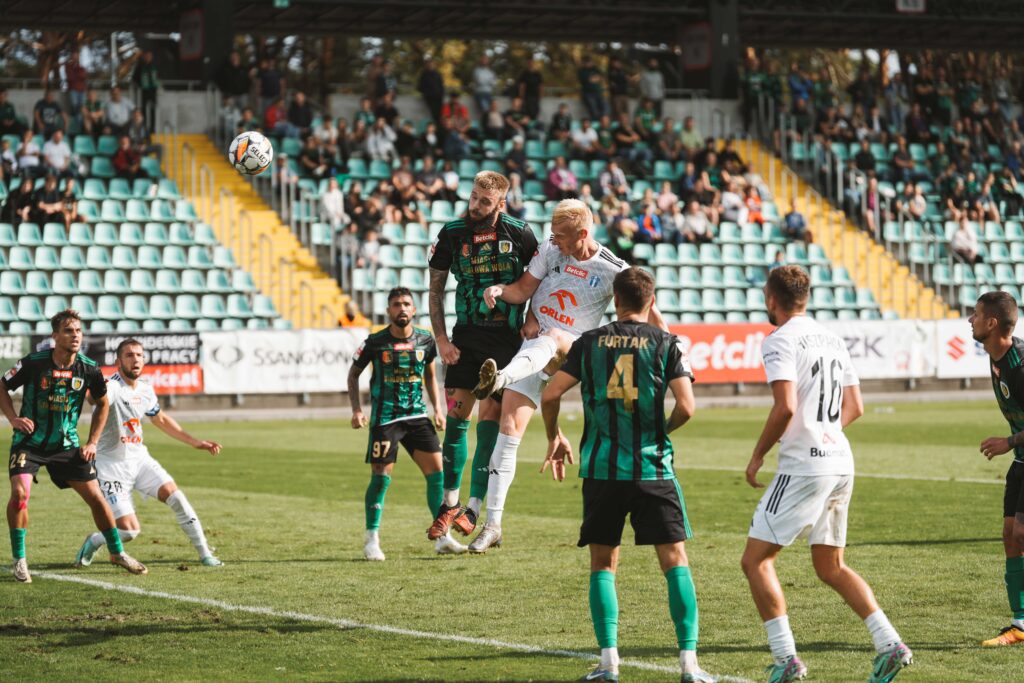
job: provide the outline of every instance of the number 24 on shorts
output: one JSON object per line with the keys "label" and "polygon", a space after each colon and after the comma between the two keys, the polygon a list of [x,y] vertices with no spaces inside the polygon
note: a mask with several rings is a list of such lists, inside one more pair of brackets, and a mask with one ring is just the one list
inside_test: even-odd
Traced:
{"label": "number 24 on shorts", "polygon": [[10,459],[10,468],[23,468],[25,465],[27,457],[27,452],[16,452],[11,454]]}

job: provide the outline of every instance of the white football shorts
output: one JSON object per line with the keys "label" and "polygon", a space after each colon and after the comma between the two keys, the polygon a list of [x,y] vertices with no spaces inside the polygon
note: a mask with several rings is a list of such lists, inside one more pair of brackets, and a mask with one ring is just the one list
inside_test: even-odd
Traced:
{"label": "white football shorts", "polygon": [[849,507],[853,489],[853,475],[830,475],[814,476],[777,474],[761,499],[755,511],[748,536],[757,539],[782,546],[788,546],[799,538],[807,537],[809,545],[825,545],[845,548]]}
{"label": "white football shorts", "polygon": [[174,480],[169,474],[149,453],[123,460],[112,461],[96,459],[97,477],[101,490],[112,510],[115,519],[134,514],[135,510],[132,492],[137,490],[144,498],[151,497],[156,498],[160,487]]}

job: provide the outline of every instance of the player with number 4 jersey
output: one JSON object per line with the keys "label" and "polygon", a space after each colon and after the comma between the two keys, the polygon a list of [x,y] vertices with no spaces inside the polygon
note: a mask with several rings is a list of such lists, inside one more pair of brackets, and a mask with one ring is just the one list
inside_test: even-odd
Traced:
{"label": "player with number 4 jersey", "polygon": [[778,327],[762,344],[763,361],[774,404],[746,471],[747,483],[756,488],[763,488],[756,478],[767,453],[779,442],[779,469],[755,511],[741,563],[766,630],[774,662],[769,669],[769,683],[783,683],[804,678],[808,670],[798,656],[774,562],[781,550],[799,538],[808,537],[814,566],[820,579],[838,592],[862,620],[870,633],[877,652],[868,683],[889,683],[913,656],[878,605],[869,585],[844,562],[848,513],[853,487],[853,455],[843,429],[863,414],[859,382],[844,340],[805,315],[810,288],[809,275],[797,266],[782,266],[771,271],[764,291],[769,321]]}

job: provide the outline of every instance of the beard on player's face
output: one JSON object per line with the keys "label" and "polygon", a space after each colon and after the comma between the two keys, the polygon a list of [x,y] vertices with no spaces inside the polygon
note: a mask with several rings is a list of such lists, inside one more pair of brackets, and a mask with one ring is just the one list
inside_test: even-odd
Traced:
{"label": "beard on player's face", "polygon": [[119,368],[119,373],[124,377],[133,381],[138,379],[141,374],[141,368],[128,367],[122,364]]}
{"label": "beard on player's face", "polygon": [[396,326],[401,327],[406,327],[410,323],[411,319],[410,315],[404,312],[392,317],[392,321]]}
{"label": "beard on player's face", "polygon": [[492,227],[495,223],[500,209],[497,205],[492,211],[481,215],[468,210],[467,214],[467,221],[471,229],[475,230]]}

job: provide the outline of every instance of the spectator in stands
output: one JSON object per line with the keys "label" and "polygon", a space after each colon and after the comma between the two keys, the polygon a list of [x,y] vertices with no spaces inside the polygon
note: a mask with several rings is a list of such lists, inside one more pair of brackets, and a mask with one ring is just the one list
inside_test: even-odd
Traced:
{"label": "spectator in stands", "polygon": [[382,119],[386,122],[388,126],[394,129],[400,113],[394,105],[394,99],[395,95],[393,92],[387,91],[380,99],[374,111],[375,119]]}
{"label": "spectator in stands", "polygon": [[642,213],[637,220],[638,228],[634,236],[634,242],[650,244],[659,244],[662,240],[662,229],[661,220],[654,203],[648,203],[644,205]]}
{"label": "spectator in stands", "polygon": [[425,153],[421,148],[419,138],[416,134],[411,121],[403,120],[396,130],[395,148],[399,157],[408,156],[414,158],[421,158]]}
{"label": "spectator in stands", "polygon": [[354,122],[353,128],[348,138],[348,140],[353,156],[361,158],[367,157],[367,143],[369,131],[365,123],[359,119]]}
{"label": "spectator in stands", "polygon": [[87,86],[87,73],[80,63],[79,58],[79,52],[76,48],[71,54],[64,66],[65,78],[68,90],[70,111],[71,115],[81,123],[81,111],[84,103]]}
{"label": "spectator in stands", "polygon": [[1020,124],[1017,119],[1013,119],[1009,123],[1007,127],[1005,146],[1011,146],[1015,143],[1020,143],[1024,144],[1024,131],[1021,130]]}
{"label": "spectator in stands", "polygon": [[720,219],[726,221],[738,224],[743,224],[748,222],[748,211],[746,203],[739,189],[738,183],[731,181],[722,191],[721,196]]}
{"label": "spectator in stands", "polygon": [[598,144],[602,159],[612,158],[616,155],[617,151],[613,129],[609,116],[603,116],[600,121],[600,128],[598,131]]}
{"label": "spectator in stands", "polygon": [[363,210],[355,219],[359,225],[359,231],[365,240],[371,231],[379,234],[380,227],[383,222],[383,203],[378,196],[372,195],[363,202]]}
{"label": "spectator in stands", "polygon": [[607,113],[607,104],[604,98],[603,78],[595,65],[593,58],[589,55],[585,55],[577,71],[577,76],[580,86],[581,98],[591,120],[597,120]]}
{"label": "spectator in stands", "polygon": [[611,115],[617,118],[623,114],[628,113],[629,101],[628,93],[629,77],[619,57],[613,56],[610,60],[607,75],[609,96],[611,101]]}
{"label": "spectator in stands", "polygon": [[16,189],[9,194],[4,204],[3,211],[3,220],[12,224],[15,228],[23,222],[30,222],[34,204],[34,180],[29,176],[23,176]]}
{"label": "spectator in stands", "polygon": [[505,112],[504,117],[504,122],[505,126],[504,135],[507,138],[519,136],[525,139],[532,128],[532,119],[526,112],[523,107],[523,100],[519,97],[514,97],[511,102],[510,109]]}
{"label": "spectator in stands", "polygon": [[419,208],[417,201],[418,191],[410,160],[407,156],[402,159],[401,165],[393,171],[391,179],[391,190],[384,211],[384,218],[386,222],[395,223],[424,222],[425,218]]}
{"label": "spectator in stands", "polygon": [[905,125],[906,137],[909,142],[914,143],[925,144],[931,140],[930,124],[923,111],[919,102],[914,102],[911,106],[910,112],[906,118]]}
{"label": "spectator in stands", "polygon": [[656,150],[656,154],[659,159],[673,163],[687,158],[687,152],[681,140],[680,134],[675,130],[675,122],[670,116],[664,120],[662,129],[655,139]]}
{"label": "spectator in stands", "polygon": [[557,112],[552,116],[552,120],[549,129],[549,139],[557,140],[564,143],[568,140],[572,129],[572,117],[569,111],[569,106],[565,103],[561,103],[558,108]]}
{"label": "spectator in stands", "polygon": [[126,133],[131,141],[133,146],[140,155],[145,156],[152,154],[156,155],[158,159],[162,158],[162,145],[152,143],[151,133],[143,118],[142,110],[133,110],[131,121],[127,129]]}
{"label": "spectator in stands", "polygon": [[901,72],[897,72],[890,77],[888,82],[885,87],[884,92],[887,110],[887,117],[889,122],[902,122],[910,101],[909,93]]}
{"label": "spectator in stands", "polygon": [[794,112],[796,103],[801,100],[806,101],[810,99],[814,84],[800,68],[798,62],[792,62],[789,75],[787,79],[787,83],[789,87]]}
{"label": "spectator in stands", "polygon": [[1018,191],[1018,181],[1011,170],[1008,166],[1004,166],[999,172],[994,181],[993,190],[994,197],[1005,207],[1005,215],[1008,217],[1015,217],[1019,215],[1024,201]]}
{"label": "spectator in stands", "polygon": [[769,272],[775,269],[786,265],[785,256],[784,252],[780,249],[776,249],[772,262],[769,267]]}
{"label": "spectator in stands", "polygon": [[256,120],[254,111],[249,107],[245,107],[242,111],[239,119],[235,127],[235,131],[236,135],[247,131],[258,130],[261,126]]}
{"label": "spectator in stands", "polygon": [[496,100],[491,100],[488,108],[483,115],[481,124],[483,129],[484,139],[503,141],[506,127],[505,116],[499,111],[499,104]]}
{"label": "spectator in stands", "polygon": [[894,183],[899,182],[912,182],[922,178],[916,163],[910,155],[907,145],[907,139],[900,135],[897,139],[897,149],[893,152],[891,160],[891,178]]}
{"label": "spectator in stands", "polygon": [[313,115],[313,111],[304,92],[298,90],[294,95],[287,112],[287,121],[298,130],[298,137],[305,139],[312,132]]}
{"label": "spectator in stands", "polygon": [[134,108],[133,105],[124,98],[120,88],[118,86],[114,86],[111,91],[111,99],[106,103],[105,122],[113,135],[122,135],[126,129],[130,120],[131,112]]}
{"label": "spectator in stands", "polygon": [[656,57],[651,57],[647,63],[647,67],[639,76],[639,88],[641,97],[650,101],[657,118],[661,118],[665,96],[665,82]]}
{"label": "spectator in stands", "polygon": [[380,102],[389,92],[393,99],[397,94],[397,80],[394,75],[393,70],[393,64],[389,61],[384,61],[381,66],[380,72],[376,79],[375,94],[375,101]]}
{"label": "spectator in stands", "polygon": [[785,214],[783,224],[783,232],[790,241],[798,240],[807,244],[813,242],[813,237],[811,233],[807,228],[807,223],[805,218],[802,213],[797,210],[795,196],[790,201],[790,206],[789,211]]}
{"label": "spectator in stands", "polygon": [[747,209],[747,222],[763,225],[766,221],[762,211],[762,202],[758,189],[753,185],[748,185],[745,190],[744,202]]}
{"label": "spectator in stands", "polygon": [[35,141],[35,137],[30,130],[25,130],[23,135],[22,140],[17,152],[18,158],[18,167],[25,176],[33,178],[41,177],[44,173],[41,160],[41,151],[39,146]]}
{"label": "spectator in stands", "polygon": [[146,175],[141,168],[141,155],[132,147],[130,138],[126,135],[121,135],[119,142],[119,147],[113,158],[112,162],[117,176],[123,178],[134,181],[136,179],[146,177]]}
{"label": "spectator in stands", "polygon": [[325,178],[331,173],[331,168],[321,143],[316,136],[309,136],[299,154],[298,161],[302,175],[311,177],[318,180]]}
{"label": "spectator in stands", "polygon": [[423,157],[421,170],[415,176],[415,188],[419,198],[428,201],[432,201],[440,198],[444,190],[444,183],[438,170],[435,163],[434,157],[428,155]]}
{"label": "spectator in stands", "polygon": [[280,153],[275,156],[275,171],[272,177],[272,187],[276,190],[282,187],[287,187],[296,186],[299,178],[297,174],[292,167],[288,155],[284,153]]}
{"label": "spectator in stands", "polygon": [[644,188],[640,199],[633,202],[634,214],[638,215],[642,214],[645,208],[648,204],[652,204],[656,205],[656,198],[653,189],[649,186]]}
{"label": "spectator in stands", "polygon": [[344,203],[347,212],[350,217],[355,223],[359,223],[360,218],[365,209],[365,201],[363,198],[363,191],[364,187],[361,181],[356,180],[351,182],[348,192],[345,194]]}
{"label": "spectator in stands", "polygon": [[377,119],[377,120],[367,136],[367,151],[371,159],[392,162],[396,157],[396,150],[394,144],[397,138],[397,136],[393,129],[389,127],[384,119]]}
{"label": "spectator in stands", "polygon": [[50,138],[55,130],[67,130],[68,116],[56,101],[54,91],[46,88],[43,98],[36,103],[33,114],[34,122],[33,128],[37,134],[41,134],[46,138]]}
{"label": "spectator in stands", "polygon": [[515,175],[519,175],[523,176],[522,180],[532,179],[535,175],[535,171],[527,158],[524,147],[524,140],[522,136],[514,136],[512,146],[507,153],[505,159],[505,174],[508,176]]}
{"label": "spectator in stands", "polygon": [[545,193],[548,199],[554,201],[578,198],[578,179],[568,167],[564,157],[558,156],[555,160],[547,175],[545,186]]}
{"label": "spectator in stands", "polygon": [[458,190],[460,182],[460,178],[454,167],[452,160],[446,160],[442,169],[442,178],[445,187],[443,198],[454,204],[459,199],[458,194]]}
{"label": "spectator in stands", "polygon": [[670,213],[673,207],[679,203],[679,196],[673,191],[671,181],[666,180],[661,183],[660,191],[656,199],[657,208],[662,215]]}
{"label": "spectator in stands", "polygon": [[508,177],[510,182],[509,190],[506,196],[506,213],[514,218],[523,219],[526,213],[525,204],[525,196],[523,190],[521,176],[516,173]]}
{"label": "spectator in stands", "polygon": [[277,98],[266,107],[264,115],[264,129],[268,134],[285,137],[294,138],[299,138],[299,129],[288,121],[283,98]]}
{"label": "spectator in stands", "polygon": [[976,208],[978,220],[987,220],[997,222],[1001,221],[998,204],[993,193],[993,188],[995,181],[993,174],[989,173],[981,184],[980,189],[973,195],[972,202]]}
{"label": "spectator in stands", "polygon": [[943,68],[939,68],[937,72],[937,78],[935,84],[935,104],[932,114],[932,119],[937,121],[943,126],[949,126],[952,120],[953,114],[953,106],[955,94],[955,90],[951,84],[947,79],[947,71]]}
{"label": "spectator in stands", "polygon": [[584,118],[581,122],[580,127],[570,132],[570,156],[574,159],[581,159],[589,162],[594,160],[603,158],[603,153],[599,144],[599,137],[597,132],[592,126],[590,118]]}
{"label": "spectator in stands", "polygon": [[708,183],[706,174],[702,174],[695,183],[693,190],[684,197],[686,202],[696,200],[707,217],[712,224],[717,225],[720,219],[720,193],[712,186]]}
{"label": "spectator in stands", "polygon": [[156,126],[155,114],[157,105],[157,97],[160,84],[157,67],[154,61],[154,56],[151,50],[143,51],[134,71],[133,81],[140,91],[140,107],[143,112],[146,124],[150,130],[155,130]]}
{"label": "spectator in stands", "polygon": [[83,129],[86,134],[96,137],[103,132],[106,125],[106,108],[103,102],[100,101],[95,90],[91,88],[86,91],[86,98],[81,108],[80,113]]}
{"label": "spectator in stands", "polygon": [[[381,243],[379,240],[379,234],[375,226],[367,229],[363,237],[363,241],[360,247],[356,265],[361,268],[374,267],[377,265]],[[374,197],[370,201],[377,201]]]}
{"label": "spectator in stands", "polygon": [[702,175],[706,176],[707,182],[714,189],[719,190],[727,184],[729,180],[728,173],[720,167],[717,153],[711,152],[704,156],[704,162],[700,167]]}
{"label": "spectator in stands", "polygon": [[34,209],[32,213],[32,218],[34,222],[41,224],[52,222],[64,223],[64,207],[63,198],[58,188],[58,178],[50,173],[45,179],[44,185],[36,191],[33,198],[34,204]]}
{"label": "spectator in stands", "polygon": [[370,98],[363,97],[360,102],[360,108],[354,116],[353,124],[362,121],[367,128],[372,126],[376,119],[373,109],[373,104]]}
{"label": "spectator in stands", "polygon": [[[600,205],[600,203],[593,194],[591,183],[582,183],[581,185],[578,199],[586,204],[591,210],[595,214]],[[595,215],[595,222],[599,222],[599,220]]]}
{"label": "spectator in stands", "polygon": [[0,141],[0,180],[10,181],[18,172],[18,163],[15,151],[11,148],[10,139],[3,137]]}
{"label": "spectator in stands", "polygon": [[383,72],[384,59],[379,53],[372,56],[365,73],[365,79],[364,96],[368,98],[372,101],[375,101],[377,97],[378,81]]}
{"label": "spectator in stands", "polygon": [[696,170],[695,162],[691,161],[687,161],[684,167],[684,172],[680,175],[678,187],[680,196],[684,198],[692,192],[699,175]]}
{"label": "spectator in stands", "polygon": [[632,262],[632,252],[634,244],[634,238],[638,229],[638,225],[630,216],[630,207],[628,202],[623,201],[618,206],[618,210],[608,222],[608,229],[610,241],[609,248],[619,257]]}
{"label": "spectator in stands", "polygon": [[896,205],[897,212],[906,220],[914,221],[918,221],[922,220],[927,210],[927,201],[919,184],[911,183],[907,183],[905,186],[904,196],[898,199]]}
{"label": "spectator in stands", "polygon": [[66,180],[65,188],[62,194],[64,221],[66,230],[70,232],[70,225],[79,220],[79,216],[77,208],[78,204],[78,199],[77,180],[72,177]]}
{"label": "spectator in stands", "polygon": [[742,176],[747,172],[747,168],[735,148],[735,142],[733,138],[729,136],[724,142],[722,147],[717,154],[718,162],[721,166],[724,172],[730,177],[737,177],[743,182]]}
{"label": "spectator in stands", "polygon": [[683,205],[679,202],[674,202],[668,211],[662,213],[662,224],[663,242],[672,244],[677,246],[685,241],[683,230],[685,223],[685,214],[683,209]]}
{"label": "spectator in stands", "polygon": [[630,194],[630,188],[625,174],[619,166],[615,159],[610,159],[598,178],[602,196],[613,195],[627,202]]}
{"label": "spectator in stands", "polygon": [[461,137],[466,141],[470,137],[471,125],[471,121],[468,109],[460,100],[460,93],[456,90],[452,90],[449,96],[449,100],[441,109],[440,117],[441,115],[442,128],[447,130],[449,126],[458,132]]}
{"label": "spectator in stands", "polygon": [[877,236],[879,227],[878,215],[881,208],[880,199],[878,188],[878,181],[876,177],[868,178],[863,200],[861,203],[862,219],[869,233]]}
{"label": "spectator in stands", "polygon": [[1011,121],[1013,112],[1013,87],[1007,69],[1001,66],[996,72],[996,76],[991,83],[991,87],[993,98],[1003,116],[1005,121]]}
{"label": "spectator in stands", "polygon": [[442,115],[441,111],[445,95],[445,88],[442,76],[436,68],[432,58],[428,57],[424,61],[417,87],[435,123],[442,125]]}
{"label": "spectator in stands", "polygon": [[430,154],[436,157],[443,157],[444,153],[443,148],[443,141],[437,130],[436,124],[429,122],[420,138],[420,147],[423,154]]}
{"label": "spectator in stands", "polygon": [[479,113],[484,114],[490,111],[494,94],[494,89],[497,84],[497,76],[490,67],[489,57],[485,54],[480,57],[478,65],[473,70],[471,79],[474,99]]}
{"label": "spectator in stands", "polygon": [[860,143],[860,148],[854,159],[855,167],[859,170],[867,174],[874,174],[876,169],[877,160],[871,150],[871,144],[867,138],[863,138]]}
{"label": "spectator in stands", "polygon": [[73,163],[73,158],[71,148],[64,139],[64,132],[57,129],[43,146],[42,153],[46,173],[60,178],[75,177],[77,170]]}
{"label": "spectator in stands", "polygon": [[700,203],[694,200],[688,203],[683,223],[682,234],[682,239],[687,242],[693,244],[711,243],[713,239],[713,231],[712,224]]}
{"label": "spectator in stands", "polygon": [[942,140],[938,140],[935,144],[935,152],[929,157],[928,164],[928,169],[932,178],[937,180],[946,170],[949,166],[951,162],[949,154],[947,153],[945,144]]}
{"label": "spectator in stands", "polygon": [[258,87],[260,106],[260,111],[264,113],[271,104],[282,97],[286,89],[286,83],[285,78],[277,68],[274,60],[268,57],[261,59],[256,78]]}
{"label": "spectator in stands", "polygon": [[876,143],[887,144],[889,136],[889,121],[882,115],[878,106],[874,106],[869,109],[869,113],[865,120],[866,129],[866,133],[865,137],[871,142]]}
{"label": "spectator in stands", "polygon": [[345,272],[351,271],[356,265],[361,244],[358,232],[358,225],[353,220],[343,228],[335,233],[338,252],[337,257],[340,268]]}
{"label": "spectator in stands", "polygon": [[968,264],[973,265],[982,261],[978,253],[978,238],[972,225],[965,215],[960,217],[957,228],[950,240],[950,249]]}
{"label": "spectator in stands", "polygon": [[684,148],[686,148],[688,155],[693,155],[703,146],[703,137],[696,128],[694,119],[691,115],[684,118],[683,129],[680,134],[680,139]]}
{"label": "spectator in stands", "polygon": [[16,135],[20,137],[24,131],[24,126],[17,119],[17,115],[14,106],[7,100],[7,89],[0,86],[0,135]]}
{"label": "spectator in stands", "polygon": [[517,80],[517,92],[523,103],[523,110],[532,121],[537,121],[539,116],[541,99],[543,95],[543,77],[540,71],[540,63],[535,59],[531,59],[528,63],[526,70],[521,73]]}
{"label": "spectator in stands", "polygon": [[989,101],[987,111],[982,121],[983,127],[988,138],[989,145],[1002,145],[1006,136],[1006,121],[1000,108],[997,102],[994,99]]}
{"label": "spectator in stands", "polygon": [[632,165],[636,164],[637,170],[645,174],[649,170],[647,167],[653,159],[653,155],[649,148],[638,146],[643,140],[630,121],[628,115],[622,114],[619,120],[619,125],[613,133],[616,149],[619,156]]}
{"label": "spectator in stands", "polygon": [[633,122],[634,129],[643,141],[650,145],[655,145],[657,137],[655,130],[656,125],[660,117],[656,113],[653,101],[647,98],[643,98],[634,115]]}
{"label": "spectator in stands", "polygon": [[876,101],[876,85],[868,68],[864,66],[860,70],[856,79],[848,86],[847,90],[853,100],[853,104],[859,104],[866,110],[873,106]]}
{"label": "spectator in stands", "polygon": [[338,130],[330,116],[323,116],[321,120],[320,125],[315,128],[312,133],[317,139],[321,145],[327,157],[332,160],[337,160],[339,155],[338,142]]}
{"label": "spectator in stands", "polygon": [[251,85],[250,69],[242,65],[241,55],[237,50],[233,50],[219,70],[215,78],[216,83],[221,93],[229,99],[230,103],[236,107],[243,107],[247,101]]}

